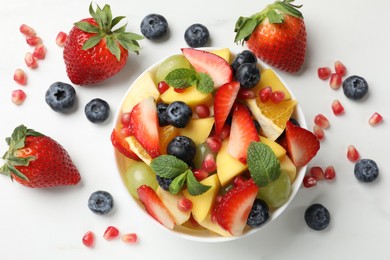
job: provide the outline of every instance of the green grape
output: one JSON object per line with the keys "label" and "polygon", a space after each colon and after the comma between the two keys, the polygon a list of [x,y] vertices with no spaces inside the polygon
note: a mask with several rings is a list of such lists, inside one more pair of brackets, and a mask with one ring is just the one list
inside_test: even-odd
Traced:
{"label": "green grape", "polygon": [[288,176],[285,172],[282,171],[278,179],[272,182],[266,186],[260,188],[257,197],[265,201],[269,207],[274,208],[280,207],[283,204],[288,200],[290,194],[291,188],[291,182]]}
{"label": "green grape", "polygon": [[124,181],[126,186],[131,195],[138,199],[137,188],[143,185],[147,185],[149,186],[155,190],[157,189],[158,183],[156,179],[156,175],[149,166],[142,162],[136,162],[132,164],[131,164],[126,171],[124,177]]}
{"label": "green grape", "polygon": [[206,143],[202,143],[202,144],[197,145],[196,149],[196,153],[194,158],[193,161],[194,165],[196,169],[200,169],[202,166],[203,161],[207,154],[211,153],[211,151],[207,144]]}
{"label": "green grape", "polygon": [[188,60],[182,55],[180,54],[176,54],[178,55],[173,55],[169,57],[161,63],[157,69],[155,77],[157,83],[164,80],[168,73],[174,70],[174,69],[183,68],[190,68],[190,64]]}

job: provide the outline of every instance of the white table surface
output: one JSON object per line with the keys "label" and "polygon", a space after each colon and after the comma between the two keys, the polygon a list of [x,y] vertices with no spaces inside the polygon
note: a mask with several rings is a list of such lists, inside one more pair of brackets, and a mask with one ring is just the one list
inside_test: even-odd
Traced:
{"label": "white table surface", "polygon": [[[116,171],[110,137],[114,116],[124,93],[139,74],[153,63],[186,46],[183,35],[186,28],[196,22],[206,25],[211,33],[211,46],[228,47],[239,52],[243,48],[234,44],[234,23],[240,15],[247,16],[258,11],[271,1],[262,0],[219,1],[201,0],[191,2],[174,0],[164,1],[109,1],[114,15],[126,15],[129,30],[140,34],[139,25],[144,16],[152,12],[164,15],[168,21],[170,30],[169,38],[161,42],[141,41],[142,49],[140,56],[131,54],[127,65],[117,76],[93,87],[77,87],[78,107],[74,113],[63,115],[52,111],[44,101],[44,95],[50,84],[56,81],[70,82],[66,74],[62,56],[62,49],[54,43],[58,31],[68,32],[75,21],[88,16],[89,0],[37,0],[33,1],[17,0],[9,1],[1,0],[0,18],[2,25],[0,57],[0,154],[6,151],[5,139],[16,126],[23,123],[56,139],[68,150],[83,177],[79,186],[44,190],[26,188],[0,176],[0,259],[261,259],[390,259],[389,243],[390,223],[389,138],[389,81],[390,35],[386,15],[390,2],[379,0],[364,1],[336,0],[298,1],[303,7],[307,31],[308,47],[305,65],[299,74],[291,75],[277,70],[294,92],[304,111],[309,128],[313,128],[313,117],[321,112],[329,118],[331,127],[325,131],[326,139],[321,142],[321,149],[310,165],[335,166],[337,178],[331,183],[322,182],[310,189],[302,188],[285,213],[274,222],[253,236],[232,242],[207,244],[185,240],[169,235],[162,229],[144,220],[133,204]],[[346,65],[349,75],[357,74],[366,78],[370,86],[369,97],[363,102],[354,102],[346,99],[341,90],[335,91],[317,77],[317,67],[332,66],[337,59]],[[374,159],[380,167],[380,179],[371,184],[358,183],[353,174],[354,165],[345,158],[348,144],[355,145],[363,157]],[[24,56],[30,50],[18,28],[23,23],[33,26],[47,47],[47,56],[35,71],[25,67]],[[313,231],[306,226],[303,216],[305,209],[314,202],[323,203],[329,210],[332,218],[330,227],[322,232]],[[99,189],[110,191],[115,198],[115,211],[110,216],[98,216],[91,213],[87,206],[89,194]],[[83,106],[94,97],[100,97],[109,102],[112,112],[109,122],[99,125],[90,123],[84,115]],[[12,79],[14,70],[21,67],[28,73],[28,85],[22,88],[28,94],[25,103],[18,107],[11,102],[11,91],[20,87]],[[101,236],[108,225],[115,225],[123,232],[136,232],[140,242],[135,245],[124,244],[120,240],[107,242]],[[88,229],[94,231],[97,236],[95,247],[91,250],[82,245],[81,238]],[[330,104],[337,97],[346,109],[345,115],[337,117],[332,114]],[[369,126],[368,119],[374,111],[383,114],[384,122],[376,127]],[[102,7],[105,2],[97,1]]]}

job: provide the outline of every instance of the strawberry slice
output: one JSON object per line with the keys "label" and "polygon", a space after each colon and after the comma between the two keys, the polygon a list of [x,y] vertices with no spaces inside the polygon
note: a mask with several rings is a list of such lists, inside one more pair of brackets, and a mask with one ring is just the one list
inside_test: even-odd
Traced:
{"label": "strawberry slice", "polygon": [[285,135],[287,147],[287,151],[289,155],[295,166],[299,167],[307,164],[317,153],[320,148],[320,144],[319,141],[313,133],[299,126],[295,125],[289,121],[288,121],[286,126],[286,130]]}
{"label": "strawberry slice", "polygon": [[145,99],[136,105],[132,110],[130,116],[130,120],[131,124],[132,132],[137,140],[148,153],[152,158],[154,158],[160,155],[159,148],[159,141],[158,118],[157,109],[153,97],[150,97]]}
{"label": "strawberry slice", "polygon": [[146,185],[141,185],[137,190],[138,195],[139,199],[142,203],[149,214],[160,223],[166,227],[170,229],[173,229],[175,222],[173,218],[170,214],[166,207],[165,207],[155,191],[150,187]]}
{"label": "strawberry slice", "polygon": [[247,150],[250,143],[254,141],[259,141],[260,139],[258,134],[254,123],[247,107],[239,103],[236,103],[234,108],[229,140],[228,147],[228,151],[230,155],[237,159],[244,164],[246,163],[247,154]]}
{"label": "strawberry slice", "polygon": [[140,161],[140,159],[133,151],[132,152],[128,143],[120,132],[119,130],[115,129],[114,128],[111,134],[111,142],[115,149],[119,152],[125,156],[134,160]]}
{"label": "strawberry slice", "polygon": [[218,88],[224,84],[231,81],[233,76],[232,68],[226,60],[217,55],[203,50],[199,50],[191,48],[181,48],[183,54],[191,64],[197,72],[207,73],[214,81],[214,87]]}
{"label": "strawberry slice", "polygon": [[258,192],[258,186],[254,182],[252,178],[248,180],[243,182],[241,185],[235,186],[231,189],[224,195],[221,198],[216,205],[213,212],[213,216],[216,220],[219,225],[223,228],[229,232],[234,236],[238,236],[242,234],[246,224],[246,222]]}

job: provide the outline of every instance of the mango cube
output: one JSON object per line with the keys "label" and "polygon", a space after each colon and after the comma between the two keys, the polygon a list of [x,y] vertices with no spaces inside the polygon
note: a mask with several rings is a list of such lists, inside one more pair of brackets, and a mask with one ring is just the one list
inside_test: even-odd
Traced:
{"label": "mango cube", "polygon": [[211,118],[193,118],[188,124],[185,128],[179,129],[179,134],[185,136],[186,136],[192,139],[196,145],[198,145],[204,142],[208,137],[209,136],[215,121],[213,117],[209,117]]}
{"label": "mango cube", "polygon": [[163,93],[160,97],[163,102],[169,104],[175,101],[181,101],[185,103],[192,108],[193,108],[198,105],[204,104],[205,105],[211,105],[212,103],[212,96],[211,92],[206,94],[201,92],[196,89],[196,86],[189,86],[184,92],[180,93],[176,92],[173,87],[171,87]]}
{"label": "mango cube", "polygon": [[157,194],[174,219],[176,224],[180,225],[186,222],[190,217],[191,213],[190,211],[186,212],[181,211],[177,206],[178,202],[185,196],[181,193],[179,193],[174,195],[172,194],[168,191],[163,190],[162,188],[158,187],[156,191]]}
{"label": "mango cube", "polygon": [[285,155],[286,155],[286,150],[280,145],[276,142],[269,139],[263,136],[258,136],[260,137],[260,141],[265,144],[269,146],[272,150],[277,158],[279,159]]}

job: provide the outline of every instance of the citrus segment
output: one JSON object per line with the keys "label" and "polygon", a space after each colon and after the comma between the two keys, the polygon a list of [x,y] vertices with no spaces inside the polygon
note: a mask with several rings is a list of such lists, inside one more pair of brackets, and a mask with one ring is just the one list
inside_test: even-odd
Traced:
{"label": "citrus segment", "polygon": [[130,137],[126,137],[125,139],[129,144],[131,150],[143,161],[148,165],[150,165],[152,158],[148,153],[137,140],[134,136],[128,136]]}
{"label": "citrus segment", "polygon": [[295,100],[285,100],[277,104],[274,103],[270,101],[264,103],[259,100],[257,100],[257,104],[259,107],[263,115],[270,119],[274,124],[283,129],[286,127],[286,123],[290,118],[294,110],[295,106],[298,102]]}

